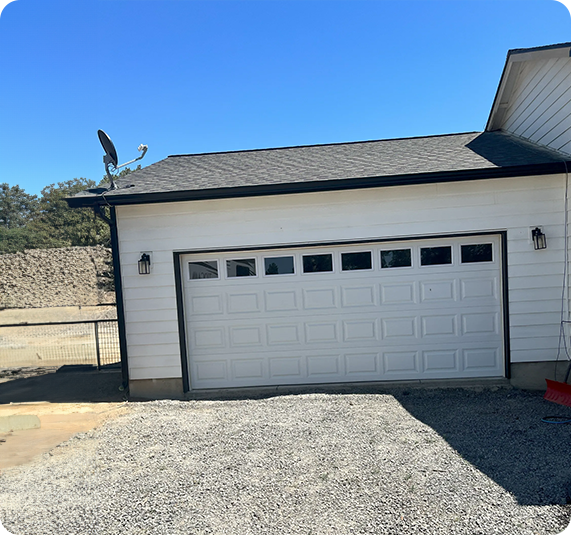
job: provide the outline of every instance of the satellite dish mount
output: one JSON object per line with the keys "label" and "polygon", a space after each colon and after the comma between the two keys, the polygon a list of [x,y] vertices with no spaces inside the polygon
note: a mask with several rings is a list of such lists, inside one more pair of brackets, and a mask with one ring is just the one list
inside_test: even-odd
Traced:
{"label": "satellite dish mount", "polygon": [[107,191],[118,189],[110,170],[116,171],[121,168],[143,158],[148,150],[148,146],[142,144],[138,146],[138,151],[143,153],[140,156],[130,161],[120,165],[118,165],[118,159],[115,147],[109,136],[102,130],[98,130],[98,136],[101,144],[105,152],[103,159],[108,180],[110,181],[110,186]]}

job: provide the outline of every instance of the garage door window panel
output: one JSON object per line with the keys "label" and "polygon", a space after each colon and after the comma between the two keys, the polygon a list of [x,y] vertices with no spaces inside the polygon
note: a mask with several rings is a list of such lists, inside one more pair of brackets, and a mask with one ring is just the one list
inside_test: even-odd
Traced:
{"label": "garage door window panel", "polygon": [[412,260],[411,249],[396,249],[394,250],[385,250],[381,251],[381,269],[389,268],[410,267],[412,266]]}
{"label": "garage door window panel", "polygon": [[286,275],[295,273],[294,262],[294,256],[286,256],[284,257],[268,257],[264,258],[264,265],[265,275],[269,276],[276,275]]}
{"label": "garage door window panel", "polygon": [[452,264],[452,250],[451,246],[440,246],[438,247],[427,247],[421,248],[420,252],[421,266],[446,265]]}
{"label": "garage door window panel", "polygon": [[307,255],[303,256],[303,273],[333,272],[333,261],[332,254],[319,254],[317,255]]}
{"label": "garage door window panel", "polygon": [[461,245],[461,263],[472,263],[493,262],[493,248],[491,243],[487,243],[485,244],[475,244]]}
{"label": "garage door window panel", "polygon": [[367,270],[372,270],[372,256],[370,251],[364,251],[362,252],[342,253],[341,256],[342,271]]}
{"label": "garage door window panel", "polygon": [[247,277],[256,277],[256,265],[255,258],[249,258],[247,259],[235,259],[226,261],[227,265],[227,274],[228,278]]}
{"label": "garage door window panel", "polygon": [[189,280],[212,279],[219,279],[218,268],[218,260],[213,260],[211,261],[202,261],[190,262],[188,263],[189,269]]}

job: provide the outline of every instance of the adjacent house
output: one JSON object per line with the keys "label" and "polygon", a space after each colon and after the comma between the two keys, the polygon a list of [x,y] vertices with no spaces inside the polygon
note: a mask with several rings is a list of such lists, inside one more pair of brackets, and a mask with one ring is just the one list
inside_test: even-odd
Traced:
{"label": "adjacent house", "polygon": [[509,52],[485,131],[411,138],[202,154],[174,155],[128,175],[114,191],[86,191],[67,200],[73,208],[110,206],[124,373],[133,395],[145,397],[179,397],[191,390],[276,385],[475,378],[510,378],[517,386],[543,386],[545,377],[553,378],[555,360],[567,361],[564,350],[559,356],[561,319],[568,320],[568,191],[571,160],[571,43]]}

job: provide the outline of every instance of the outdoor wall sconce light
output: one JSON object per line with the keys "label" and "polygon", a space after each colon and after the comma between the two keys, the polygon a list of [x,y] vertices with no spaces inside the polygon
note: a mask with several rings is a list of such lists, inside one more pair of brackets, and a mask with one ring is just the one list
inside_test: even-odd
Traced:
{"label": "outdoor wall sconce light", "polygon": [[532,230],[532,238],[535,250],[546,249],[547,247],[546,240],[546,236],[538,226]]}
{"label": "outdoor wall sconce light", "polygon": [[138,272],[141,276],[142,275],[150,274],[150,270],[151,262],[150,255],[146,253],[142,253],[140,258],[138,262]]}

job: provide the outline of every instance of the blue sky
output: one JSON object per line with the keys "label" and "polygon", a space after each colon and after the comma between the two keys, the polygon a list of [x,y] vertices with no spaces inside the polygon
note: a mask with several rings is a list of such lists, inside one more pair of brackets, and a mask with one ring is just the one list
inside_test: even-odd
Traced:
{"label": "blue sky", "polygon": [[113,138],[121,163],[138,156],[137,145],[145,143],[150,147],[142,163],[144,167],[171,154],[179,154],[428,135],[482,130],[485,126],[508,50],[571,41],[571,17],[564,5],[554,0],[205,0],[18,0],[7,5],[0,17],[0,180],[37,195],[45,185],[82,176],[98,181],[105,175],[97,132],[101,128]]}

